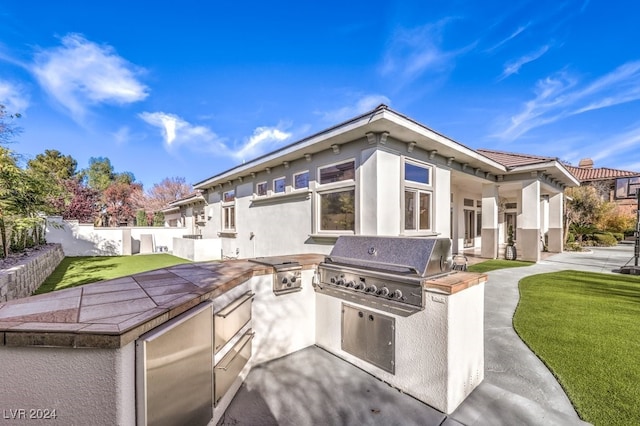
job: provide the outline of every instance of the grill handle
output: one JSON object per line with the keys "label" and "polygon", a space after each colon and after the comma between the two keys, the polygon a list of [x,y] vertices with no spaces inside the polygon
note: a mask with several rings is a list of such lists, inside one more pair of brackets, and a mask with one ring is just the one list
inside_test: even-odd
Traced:
{"label": "grill handle", "polygon": [[[372,266],[382,266],[406,269],[414,273],[418,276],[422,276],[421,272],[414,267],[409,265],[398,264],[378,261],[370,261],[362,259],[358,259],[357,262],[358,263],[368,264]],[[353,259],[343,257],[335,256],[328,256],[324,259],[326,263],[339,263],[349,265],[354,265]]]}

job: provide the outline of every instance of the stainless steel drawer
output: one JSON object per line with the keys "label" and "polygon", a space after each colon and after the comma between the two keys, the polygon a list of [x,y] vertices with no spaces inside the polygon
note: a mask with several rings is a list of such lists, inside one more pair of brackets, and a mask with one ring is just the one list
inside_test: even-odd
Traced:
{"label": "stainless steel drawer", "polygon": [[251,305],[255,294],[251,292],[247,292],[232,302],[214,315],[214,328],[215,332],[214,343],[214,353],[216,353],[225,346],[225,344],[239,332],[251,319]]}
{"label": "stainless steel drawer", "polygon": [[228,390],[250,358],[252,353],[252,340],[255,334],[251,329],[244,334],[214,368],[214,405],[217,405],[220,400]]}

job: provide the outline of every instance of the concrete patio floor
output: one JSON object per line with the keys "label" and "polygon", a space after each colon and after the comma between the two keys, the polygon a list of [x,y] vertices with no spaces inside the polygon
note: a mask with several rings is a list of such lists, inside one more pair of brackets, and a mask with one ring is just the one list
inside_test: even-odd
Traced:
{"label": "concrete patio floor", "polygon": [[219,425],[471,425],[576,425],[587,424],[580,420],[563,390],[549,371],[518,337],[512,326],[512,319],[519,297],[517,283],[525,276],[568,269],[606,273],[625,264],[633,255],[633,246],[621,245],[611,248],[596,248],[588,253],[564,253],[551,256],[530,267],[505,269],[490,272],[485,291],[485,379],[452,414],[446,415],[395,389],[356,367],[317,347],[311,347],[253,369],[221,420]]}

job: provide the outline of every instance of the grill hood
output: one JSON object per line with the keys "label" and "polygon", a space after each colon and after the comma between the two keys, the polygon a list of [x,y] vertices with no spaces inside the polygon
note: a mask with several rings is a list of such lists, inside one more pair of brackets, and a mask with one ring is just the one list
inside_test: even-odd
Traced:
{"label": "grill hood", "polygon": [[451,271],[451,242],[449,238],[427,237],[423,238],[417,237],[352,236],[339,236],[331,252],[325,259],[325,263],[330,263],[363,268],[370,268],[392,273],[415,275],[425,278]]}

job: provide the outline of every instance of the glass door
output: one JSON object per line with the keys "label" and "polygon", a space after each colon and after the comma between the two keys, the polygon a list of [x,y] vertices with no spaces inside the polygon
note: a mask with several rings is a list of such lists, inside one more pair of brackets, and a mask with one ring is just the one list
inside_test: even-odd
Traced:
{"label": "glass door", "polygon": [[464,242],[463,246],[466,248],[474,247],[474,243],[476,230],[475,223],[475,210],[470,210],[464,209]]}

